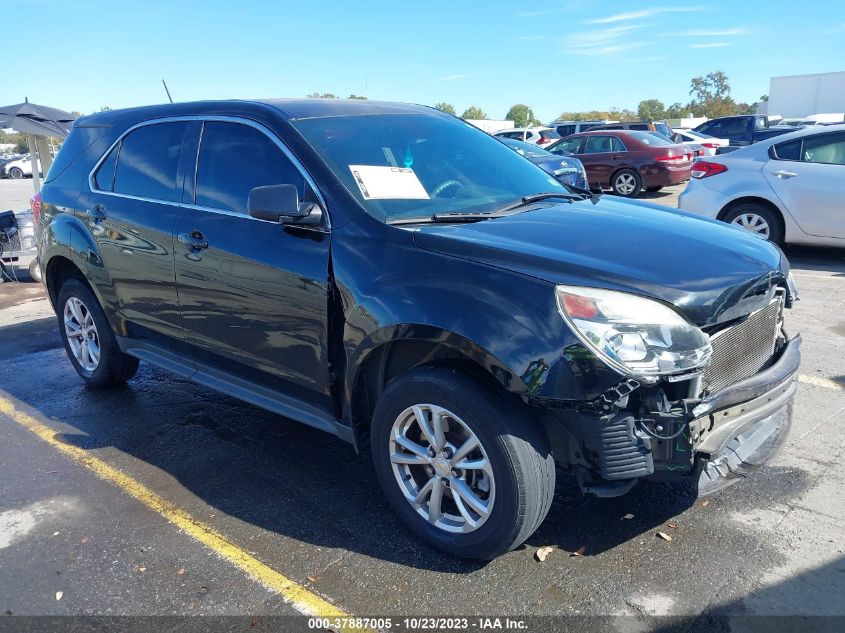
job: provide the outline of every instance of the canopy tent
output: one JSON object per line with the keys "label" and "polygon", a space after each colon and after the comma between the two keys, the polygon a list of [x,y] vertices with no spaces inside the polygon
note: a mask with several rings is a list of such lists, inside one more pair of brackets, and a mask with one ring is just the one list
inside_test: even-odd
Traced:
{"label": "canopy tent", "polygon": [[46,173],[52,161],[46,141],[47,137],[66,138],[75,118],[72,114],[55,108],[29,103],[27,98],[24,103],[7,106],[0,106],[0,128],[10,128],[27,135],[32,165],[33,183],[36,194],[40,189],[39,164],[39,157],[42,170]]}

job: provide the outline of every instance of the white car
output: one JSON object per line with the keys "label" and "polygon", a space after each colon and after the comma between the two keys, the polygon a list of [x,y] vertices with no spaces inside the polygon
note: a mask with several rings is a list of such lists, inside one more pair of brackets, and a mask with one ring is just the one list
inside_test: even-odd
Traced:
{"label": "white car", "polygon": [[500,138],[509,138],[541,146],[548,145],[560,139],[561,138],[556,130],[546,127],[528,127],[524,128],[514,128],[497,132],[493,135]]}
{"label": "white car", "polygon": [[[27,155],[18,159],[5,163],[2,168],[2,175],[14,179],[18,179],[32,176],[32,168],[30,156]],[[39,173],[41,170],[40,160],[38,161]]]}
{"label": "white car", "polygon": [[724,139],[716,138],[709,135],[682,128],[673,128],[673,132],[672,141],[679,144],[690,145],[697,145],[703,150],[703,154],[707,156],[712,156],[716,155],[719,147],[729,146],[729,139]]}
{"label": "white car", "polygon": [[776,243],[796,243],[845,247],[845,124],[807,128],[761,141],[727,154],[700,159],[693,164],[690,181],[677,202],[680,209],[725,221],[754,232]]}

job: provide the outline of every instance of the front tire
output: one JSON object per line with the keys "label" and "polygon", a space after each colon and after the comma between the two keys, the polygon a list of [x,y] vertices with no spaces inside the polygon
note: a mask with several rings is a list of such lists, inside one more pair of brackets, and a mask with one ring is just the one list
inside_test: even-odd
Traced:
{"label": "front tire", "polygon": [[611,183],[612,188],[615,194],[623,197],[632,198],[636,197],[640,192],[642,188],[642,179],[637,171],[630,169],[622,169],[613,176]]}
{"label": "front tire", "polygon": [[436,548],[448,554],[464,558],[491,559],[520,545],[537,529],[548,513],[554,491],[555,469],[548,439],[539,424],[525,407],[497,390],[456,370],[436,367],[420,367],[393,379],[376,405],[371,428],[371,452],[377,476],[392,507],[415,533]]}
{"label": "front tire", "polygon": [[8,173],[10,178],[15,179],[21,179],[24,175],[21,169],[17,167],[12,167]]}
{"label": "front tire", "polygon": [[137,370],[139,362],[136,358],[126,355],[120,350],[114,335],[103,311],[91,289],[78,279],[71,278],[62,285],[58,294],[57,311],[60,332],[67,354],[74,368],[87,384],[93,387],[107,387],[122,384],[134,375]]}

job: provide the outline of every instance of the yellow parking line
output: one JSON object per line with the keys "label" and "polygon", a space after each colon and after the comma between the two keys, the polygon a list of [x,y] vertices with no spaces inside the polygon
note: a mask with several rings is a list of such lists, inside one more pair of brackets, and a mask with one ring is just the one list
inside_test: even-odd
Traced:
{"label": "yellow parking line", "polygon": [[845,389],[845,386],[835,381],[826,378],[806,375],[799,375],[799,382],[836,390],[840,390]]}
{"label": "yellow parking line", "polygon": [[64,442],[57,433],[20,409],[13,398],[0,391],[0,412],[48,443],[65,455],[87,468],[101,478],[115,485],[192,537],[238,567],[267,588],[279,594],[283,600],[302,614],[320,617],[349,617],[344,612],[314,593],[261,562],[210,527],[160,496],[122,471],[93,456],[85,450]]}

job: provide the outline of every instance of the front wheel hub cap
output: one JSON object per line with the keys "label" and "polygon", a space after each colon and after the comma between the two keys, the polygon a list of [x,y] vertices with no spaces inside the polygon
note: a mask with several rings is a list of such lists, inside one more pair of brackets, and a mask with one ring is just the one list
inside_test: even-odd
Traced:
{"label": "front wheel hub cap", "polygon": [[396,418],[391,429],[388,447],[394,477],[405,499],[423,519],[439,529],[452,533],[467,533],[479,529],[490,516],[495,500],[495,483],[491,463],[480,440],[464,421],[452,412],[434,404],[420,404],[409,407]]}

